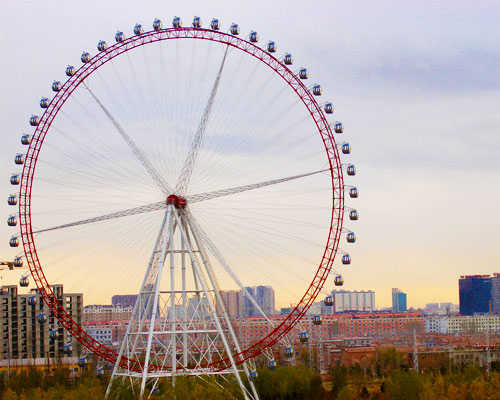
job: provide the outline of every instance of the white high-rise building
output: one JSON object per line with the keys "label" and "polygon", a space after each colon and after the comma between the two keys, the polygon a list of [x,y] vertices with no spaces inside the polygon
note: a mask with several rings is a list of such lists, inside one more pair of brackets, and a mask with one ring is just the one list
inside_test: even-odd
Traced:
{"label": "white high-rise building", "polygon": [[333,313],[350,312],[352,311],[357,312],[373,312],[375,308],[375,292],[370,290],[368,291],[355,291],[337,290],[333,290],[332,295],[334,302],[332,309]]}

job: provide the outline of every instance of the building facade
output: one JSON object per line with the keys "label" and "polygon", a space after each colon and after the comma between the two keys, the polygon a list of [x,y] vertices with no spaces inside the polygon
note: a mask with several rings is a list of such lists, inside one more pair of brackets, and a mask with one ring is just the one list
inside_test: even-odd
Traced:
{"label": "building facade", "polygon": [[131,317],[133,310],[133,306],[95,305],[89,305],[84,307],[83,312],[83,322],[100,321],[129,321]]}
{"label": "building facade", "polygon": [[492,313],[496,315],[500,315],[500,273],[494,273],[492,277],[491,278],[491,288],[492,308]]}
{"label": "building facade", "polygon": [[[242,306],[243,300],[241,290],[221,290],[220,294],[225,305],[227,311],[230,317],[238,317],[242,315]],[[216,305],[217,307],[217,311],[220,312],[220,306],[218,301]]]}
{"label": "building facade", "polygon": [[356,291],[336,290],[331,291],[334,302],[332,308],[332,313],[353,312],[373,312],[375,308],[375,295],[374,291]]}
{"label": "building facade", "polygon": [[361,337],[365,336],[372,337],[395,337],[395,336],[412,334],[415,329],[418,332],[424,332],[425,328],[425,323],[423,314],[419,313],[373,313],[371,314],[363,314],[341,315],[338,320],[338,334],[347,337]]}
{"label": "building facade", "polygon": [[397,288],[393,288],[392,291],[392,310],[394,313],[405,312],[407,311],[407,295],[399,289]]}
{"label": "building facade", "polygon": [[[270,286],[255,286],[253,287],[246,287],[247,290],[254,299],[259,306],[264,312],[268,316],[275,314],[275,298],[274,289]],[[247,297],[243,294],[243,303],[242,315],[246,317],[261,316],[261,314],[258,310]]]}
{"label": "building facade", "polygon": [[490,275],[469,275],[465,276],[461,276],[459,280],[459,292],[460,314],[469,316],[477,314],[485,314],[489,313],[492,299],[492,283]]}
{"label": "building facade", "polygon": [[111,304],[114,306],[132,307],[133,308],[137,299],[137,295],[114,295],[111,300]]}

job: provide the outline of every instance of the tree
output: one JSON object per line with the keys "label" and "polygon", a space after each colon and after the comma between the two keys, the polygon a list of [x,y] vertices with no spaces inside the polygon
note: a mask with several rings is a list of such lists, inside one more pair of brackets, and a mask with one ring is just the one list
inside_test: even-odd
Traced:
{"label": "tree", "polygon": [[348,380],[348,369],[344,366],[336,366],[330,369],[330,379],[332,386],[332,390],[331,390],[334,395],[337,395],[343,388],[347,386]]}

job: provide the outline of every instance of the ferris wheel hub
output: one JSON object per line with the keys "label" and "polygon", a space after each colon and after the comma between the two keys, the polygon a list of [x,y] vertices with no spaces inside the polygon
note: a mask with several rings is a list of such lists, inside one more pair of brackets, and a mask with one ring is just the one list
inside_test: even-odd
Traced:
{"label": "ferris wheel hub", "polygon": [[187,204],[187,200],[184,197],[175,195],[174,196],[173,194],[168,196],[166,201],[167,205],[173,205],[175,208],[179,209],[183,209],[185,208]]}

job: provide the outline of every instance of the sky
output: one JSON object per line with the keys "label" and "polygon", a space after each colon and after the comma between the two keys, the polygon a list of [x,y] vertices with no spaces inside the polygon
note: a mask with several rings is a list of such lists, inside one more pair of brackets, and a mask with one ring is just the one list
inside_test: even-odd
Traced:
{"label": "sky", "polygon": [[[118,3],[109,1],[21,1],[1,4],[0,80],[2,87],[0,98],[1,143],[0,152],[1,195],[0,212],[6,218],[9,212],[5,199],[12,190],[8,180],[13,168],[12,158],[21,148],[18,137],[27,130],[29,114],[39,110],[38,102],[56,75],[61,78],[61,69],[78,58],[83,49],[94,49],[97,39],[106,38],[110,43],[117,29],[130,31],[137,21],[147,26],[158,16],[168,25],[172,17],[179,14],[187,24],[195,14],[201,16],[206,24],[215,16],[224,23],[239,22],[243,32],[257,30],[262,38],[271,38],[305,64],[334,101],[336,117],[345,124],[344,140],[351,142],[353,151],[350,159],[357,167],[356,181],[361,196],[354,203],[346,202],[359,210],[360,218],[355,225],[346,221],[346,227],[356,232],[357,243],[350,251],[353,262],[343,273],[346,290],[375,290],[377,307],[390,306],[391,288],[397,287],[408,293],[408,306],[419,307],[431,302],[458,302],[458,279],[460,275],[500,272],[498,241],[500,234],[500,112],[500,47],[500,3],[483,1],[424,1],[420,2],[400,1],[242,1],[180,2],[152,1],[136,2],[124,0]],[[0,259],[10,259],[12,252],[7,243],[11,233],[3,222],[1,228]],[[12,282],[8,271],[2,271],[2,282]]]}

